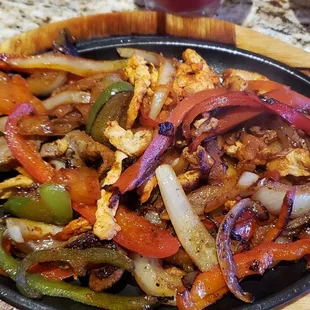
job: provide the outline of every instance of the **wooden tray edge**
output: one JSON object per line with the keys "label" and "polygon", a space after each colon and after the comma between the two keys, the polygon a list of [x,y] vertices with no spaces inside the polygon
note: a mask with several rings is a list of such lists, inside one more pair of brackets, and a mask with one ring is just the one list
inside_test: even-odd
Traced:
{"label": "wooden tray edge", "polygon": [[132,11],[130,12],[120,12],[83,16],[70,19],[55,23],[47,24],[19,35],[0,43],[0,51],[4,53],[35,54],[42,52],[51,48],[52,42],[56,37],[61,29],[68,28],[77,41],[81,41],[97,37],[124,35],[169,35],[207,40],[215,42],[228,44],[269,57],[292,66],[302,68],[310,68],[310,53],[281,41],[244,27],[239,26],[225,21],[202,17],[185,17],[168,14],[162,12],[146,11]]}

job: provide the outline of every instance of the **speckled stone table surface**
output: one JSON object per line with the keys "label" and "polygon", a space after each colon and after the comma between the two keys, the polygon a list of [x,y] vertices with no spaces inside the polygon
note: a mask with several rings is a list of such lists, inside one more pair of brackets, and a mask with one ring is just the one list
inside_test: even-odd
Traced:
{"label": "speckled stone table surface", "polygon": [[[230,21],[253,29],[260,32],[273,36],[310,52],[310,0],[222,0],[222,4],[213,17]],[[78,16],[107,12],[140,9],[134,4],[134,0],[77,0],[73,1],[69,0],[42,0],[38,1],[34,0],[4,0],[0,2],[0,23],[1,27],[0,36],[0,41],[11,37],[22,32],[35,28],[45,23],[53,22]]]}
{"label": "speckled stone table surface", "polygon": [[[282,40],[310,52],[310,0],[222,0],[222,4],[213,17],[225,20],[254,29],[255,30]],[[115,11],[133,10],[140,9],[134,4],[134,0],[39,0],[0,0],[0,42],[20,33],[37,27],[43,24],[79,16]],[[301,309],[310,309],[310,297],[306,296],[286,307],[285,310]],[[0,310],[13,310],[14,308],[1,301],[0,302]]]}

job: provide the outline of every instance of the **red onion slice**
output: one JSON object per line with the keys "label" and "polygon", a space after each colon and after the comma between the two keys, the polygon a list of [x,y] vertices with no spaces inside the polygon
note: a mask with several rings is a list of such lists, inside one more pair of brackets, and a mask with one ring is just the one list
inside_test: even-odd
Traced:
{"label": "red onion slice", "polygon": [[253,301],[253,297],[249,292],[244,292],[239,283],[236,266],[231,249],[231,240],[230,236],[233,229],[236,221],[241,214],[249,207],[252,205],[252,201],[249,199],[243,199],[232,208],[225,217],[220,226],[217,236],[216,241],[216,245],[219,264],[224,278],[227,286],[232,293],[239,299],[247,303],[251,303]]}

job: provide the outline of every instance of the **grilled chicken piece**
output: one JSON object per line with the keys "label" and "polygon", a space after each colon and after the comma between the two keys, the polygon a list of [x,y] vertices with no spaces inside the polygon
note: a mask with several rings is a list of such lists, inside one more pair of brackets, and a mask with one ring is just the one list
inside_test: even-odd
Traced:
{"label": "grilled chicken piece", "polygon": [[115,160],[111,168],[107,174],[106,178],[104,179],[103,186],[114,184],[119,178],[122,172],[122,161],[129,156],[126,155],[126,154],[120,151],[116,151],[115,154]]}
{"label": "grilled chicken piece", "polygon": [[268,78],[258,73],[244,70],[234,69],[226,69],[223,74],[224,79],[225,78],[233,76],[238,76],[247,81],[254,80],[269,80]]}
{"label": "grilled chicken piece", "polygon": [[182,152],[183,157],[191,164],[194,166],[199,167],[200,167],[202,158],[202,154],[204,156],[205,154],[207,162],[207,163],[210,167],[214,164],[214,160],[212,158],[206,151],[203,147],[199,145],[196,151],[195,151],[191,153],[189,152],[188,147],[185,147]]}
{"label": "grilled chicken piece", "polygon": [[279,171],[280,175],[283,176],[292,175],[297,177],[302,176],[310,176],[310,154],[307,150],[300,148],[295,148],[297,149],[292,149],[285,155],[275,159],[267,163],[267,170],[275,170]]}
{"label": "grilled chicken piece", "polygon": [[219,82],[219,76],[211,69],[203,58],[195,51],[191,49],[186,49],[182,55],[183,60],[184,58],[184,63],[180,64],[177,70],[176,78],[173,84],[173,89],[180,99],[191,94],[198,92],[205,89],[213,89]]}
{"label": "grilled chicken piece", "polygon": [[247,134],[243,134],[240,139],[241,140],[236,141],[234,145],[228,145],[224,144],[224,152],[228,155],[239,159],[238,168],[242,170],[253,171],[257,165],[265,165],[270,157],[276,154],[278,151],[276,148],[270,147],[264,142],[264,140],[253,135]]}
{"label": "grilled chicken piece", "polygon": [[195,189],[199,185],[201,176],[201,172],[198,170],[189,170],[184,173],[179,175],[178,174],[178,179],[185,192],[189,192]]}
{"label": "grilled chicken piece", "polygon": [[74,237],[82,234],[92,229],[92,225],[85,219],[83,217],[79,217],[79,218],[73,220],[66,225],[61,232],[60,232],[56,235],[56,239],[65,241],[71,239],[69,238]]}
{"label": "grilled chicken piece", "polygon": [[130,82],[130,83],[134,85],[134,93],[128,108],[127,113],[127,121],[126,128],[129,129],[132,127],[138,115],[138,113],[144,97],[147,92],[152,80],[151,74],[145,60],[140,56],[133,54],[128,61],[127,67],[125,68],[125,72]]}
{"label": "grilled chicken piece", "polygon": [[110,121],[103,134],[109,139],[109,142],[119,150],[123,152],[129,156],[140,156],[150,144],[152,140],[152,131],[147,129],[136,130],[135,134],[132,130],[126,130],[119,126],[118,121]]}
{"label": "grilled chicken piece", "polygon": [[112,207],[110,205],[110,200],[112,193],[101,189],[101,198],[97,202],[96,221],[93,228],[93,233],[101,240],[110,240],[121,230],[120,226],[116,222],[114,217],[116,213],[118,207],[118,203]]}
{"label": "grilled chicken piece", "polygon": [[149,200],[149,199],[154,188],[156,188],[157,184],[157,181],[156,176],[153,176],[142,184],[138,189],[138,195],[139,193],[141,203],[144,203]]}
{"label": "grilled chicken piece", "polygon": [[94,162],[99,159],[103,159],[103,163],[99,169],[99,174],[101,174],[111,167],[114,162],[114,153],[107,147],[102,144],[95,141],[89,136],[85,133],[78,130],[76,130],[69,133],[62,139],[57,140],[53,142],[44,144],[41,149],[40,153],[43,158],[48,158],[52,159],[56,158],[71,159],[70,164],[77,167],[84,166],[84,162]]}
{"label": "grilled chicken piece", "polygon": [[246,70],[232,69],[226,69],[223,74],[223,86],[228,88],[233,91],[242,91],[246,89],[247,87],[247,82],[253,80],[269,80],[268,78],[264,76],[254,72],[244,71]]}

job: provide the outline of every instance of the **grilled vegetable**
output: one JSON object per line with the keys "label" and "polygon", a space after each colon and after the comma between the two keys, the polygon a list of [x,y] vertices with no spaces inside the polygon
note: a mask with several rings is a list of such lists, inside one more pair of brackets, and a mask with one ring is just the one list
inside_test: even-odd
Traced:
{"label": "grilled vegetable", "polygon": [[27,197],[22,197],[14,196],[9,199],[4,205],[4,209],[13,215],[17,217],[47,223],[58,224],[62,225],[67,223],[72,220],[72,210],[70,197],[69,193],[65,190],[63,186],[55,184],[49,183],[45,183],[39,190],[40,198],[38,201],[34,199]]}
{"label": "grilled vegetable", "polygon": [[183,247],[201,271],[204,271],[217,264],[217,258],[214,239],[207,230],[199,219],[197,215],[193,210],[171,166],[163,165],[156,168],[156,174],[160,190],[168,213],[177,235]]}
{"label": "grilled vegetable", "polygon": [[116,215],[116,220],[121,229],[114,238],[115,241],[124,247],[140,254],[144,256],[158,258],[168,257],[176,253],[179,248],[179,241],[167,231],[153,224],[152,224],[142,217],[124,207],[120,206]]}
{"label": "grilled vegetable", "polygon": [[19,289],[25,296],[36,298],[41,297],[33,290],[28,288],[27,283],[27,278],[26,271],[32,266],[44,262],[59,261],[69,263],[72,267],[76,276],[82,276],[86,274],[86,267],[90,264],[108,264],[131,271],[133,270],[133,265],[131,261],[127,256],[120,252],[105,248],[91,248],[83,250],[60,248],[57,249],[36,251],[26,256],[17,268],[16,278],[16,282]]}
{"label": "grilled vegetable", "polygon": [[108,121],[116,120],[120,121],[120,125],[125,125],[125,120],[122,118],[132,96],[133,89],[132,85],[126,82],[116,82],[107,87],[100,95],[96,101],[93,105],[91,111],[90,111],[86,128],[86,132],[92,136],[94,140],[104,143],[108,142],[103,133],[107,125]]}
{"label": "grilled vegetable", "polygon": [[[28,288],[43,295],[67,298],[92,306],[94,306],[110,310],[123,310],[127,309],[132,310],[142,310],[158,304],[161,302],[158,298],[149,296],[135,297],[127,297],[95,292],[87,288],[77,286],[61,281],[50,281],[39,275],[33,274],[29,274],[26,278],[26,284]],[[2,245],[3,235],[5,228],[0,226],[0,266],[12,280],[16,280],[16,278],[19,262],[7,254]]]}
{"label": "grilled vegetable", "polygon": [[22,104],[17,106],[13,112],[9,116],[5,128],[5,136],[8,142],[9,147],[11,151],[14,156],[27,171],[31,176],[37,180],[42,183],[51,181],[54,175],[54,170],[49,164],[45,162],[32,144],[17,133],[17,124],[19,120],[23,117],[28,115],[34,113],[34,109],[31,105],[27,104]]}

